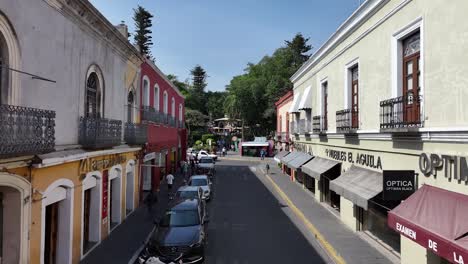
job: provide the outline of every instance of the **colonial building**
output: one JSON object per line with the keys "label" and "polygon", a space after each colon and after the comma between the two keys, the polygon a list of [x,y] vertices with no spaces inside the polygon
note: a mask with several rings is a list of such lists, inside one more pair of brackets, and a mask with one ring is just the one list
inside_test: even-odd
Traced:
{"label": "colonial building", "polygon": [[148,140],[144,150],[142,177],[142,185],[139,187],[144,191],[154,191],[158,189],[161,178],[170,172],[174,173],[176,169],[180,166],[180,161],[186,159],[186,154],[187,136],[185,126],[185,108],[184,97],[175,85],[171,83],[158,67],[151,61],[147,59],[142,65],[140,102],[141,100],[141,118],[143,123],[147,126]]}
{"label": "colonial building", "polygon": [[[464,102],[468,99],[466,74],[468,70],[468,24],[464,23],[468,6],[467,1],[379,0],[367,0],[360,6],[291,78],[294,85],[294,97],[291,118],[295,125],[291,130],[295,147],[304,154],[286,159],[295,152],[281,158],[289,169],[296,169],[315,198],[332,211],[350,228],[360,233],[380,249],[391,253],[400,263],[466,263],[468,256],[466,214],[468,206],[467,168],[468,144],[468,105]],[[315,157],[308,162],[304,152],[309,152]]]}
{"label": "colonial building", "polygon": [[[86,0],[38,0],[4,0],[0,7],[0,232],[0,263],[78,263],[104,239],[139,205],[142,179],[139,175],[141,163],[146,160],[152,144],[157,144],[156,134],[140,116],[146,112],[140,105],[149,106],[140,92],[141,64],[150,65],[128,41],[125,26],[119,25],[119,31]],[[161,86],[161,107],[165,101],[165,124],[175,127],[183,128],[184,113],[182,96],[160,75],[150,82],[152,87]],[[167,159],[175,162],[174,152],[180,150],[185,143],[184,129],[173,129],[170,144],[162,143],[171,157]],[[175,168],[170,162],[167,168]]]}
{"label": "colonial building", "polygon": [[285,94],[275,102],[277,120],[276,139],[276,143],[275,147],[279,150],[289,150],[290,136],[290,120],[289,122],[290,115],[289,111],[293,103],[293,91],[289,91]]}

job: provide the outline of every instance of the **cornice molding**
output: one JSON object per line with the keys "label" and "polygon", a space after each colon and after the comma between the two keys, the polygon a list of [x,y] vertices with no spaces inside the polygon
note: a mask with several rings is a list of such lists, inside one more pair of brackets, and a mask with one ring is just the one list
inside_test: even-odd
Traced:
{"label": "cornice molding", "polygon": [[129,41],[116,29],[114,25],[107,20],[89,1],[85,0],[43,0],[53,8],[72,21],[89,33],[90,33],[96,38],[102,40],[120,55],[124,57],[127,60],[139,66],[144,61],[143,57]]}

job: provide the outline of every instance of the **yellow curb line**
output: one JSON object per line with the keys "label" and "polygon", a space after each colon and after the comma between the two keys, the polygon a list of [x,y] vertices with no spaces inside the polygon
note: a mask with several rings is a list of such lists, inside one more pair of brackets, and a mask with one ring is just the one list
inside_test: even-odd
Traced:
{"label": "yellow curb line", "polygon": [[323,236],[317,229],[304,215],[294,204],[289,198],[271,178],[267,175],[266,175],[269,180],[273,185],[275,189],[280,195],[288,204],[293,211],[305,224],[308,229],[313,233],[315,237],[321,245],[327,252],[332,259],[333,259],[335,263],[340,264],[346,264],[345,260],[344,260],[332,246]]}

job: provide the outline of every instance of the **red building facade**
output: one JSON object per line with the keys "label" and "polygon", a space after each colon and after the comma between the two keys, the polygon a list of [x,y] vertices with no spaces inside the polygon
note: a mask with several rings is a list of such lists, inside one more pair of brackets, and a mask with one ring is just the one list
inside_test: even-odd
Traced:
{"label": "red building facade", "polygon": [[293,91],[289,91],[285,94],[275,102],[276,111],[277,119],[276,148],[278,149],[289,150],[290,140],[290,113],[288,112],[293,100]]}
{"label": "red building facade", "polygon": [[174,173],[180,166],[180,161],[186,159],[187,137],[185,126],[185,99],[175,85],[171,83],[168,79],[153,62],[146,60],[141,66],[141,77],[139,91],[139,100],[141,107],[141,123],[147,126],[147,142],[144,148],[144,154],[142,157],[142,174],[140,187],[144,191],[154,191],[158,189],[162,178],[169,173]]}

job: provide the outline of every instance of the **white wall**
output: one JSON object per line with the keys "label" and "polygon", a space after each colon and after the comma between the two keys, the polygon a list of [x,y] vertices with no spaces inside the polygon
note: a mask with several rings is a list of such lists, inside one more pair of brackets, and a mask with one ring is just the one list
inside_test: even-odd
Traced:
{"label": "white wall", "polygon": [[32,79],[30,76],[20,75],[19,105],[56,111],[56,145],[69,144],[76,144],[78,139],[78,119],[84,112],[84,102],[86,78],[86,71],[91,64],[97,64],[103,72],[105,89],[104,116],[113,119],[125,120],[125,112],[126,94],[124,81],[126,66],[126,59],[119,55],[100,37],[86,32],[75,23],[68,19],[44,1],[17,0],[13,1],[2,1],[0,10],[7,18],[15,31],[20,48],[21,57],[20,69],[56,81],[55,83]]}

